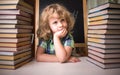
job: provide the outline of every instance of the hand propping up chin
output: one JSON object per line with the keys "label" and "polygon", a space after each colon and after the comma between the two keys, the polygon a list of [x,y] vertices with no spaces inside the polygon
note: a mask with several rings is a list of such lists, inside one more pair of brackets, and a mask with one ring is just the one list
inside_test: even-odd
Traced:
{"label": "hand propping up chin", "polygon": [[54,34],[55,37],[61,38],[65,37],[68,32],[67,29],[63,28],[64,29],[59,30],[56,32]]}

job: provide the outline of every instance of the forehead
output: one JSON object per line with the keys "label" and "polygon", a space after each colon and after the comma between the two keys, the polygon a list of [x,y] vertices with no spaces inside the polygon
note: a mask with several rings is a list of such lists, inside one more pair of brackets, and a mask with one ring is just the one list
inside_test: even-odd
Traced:
{"label": "forehead", "polygon": [[54,13],[50,15],[49,18],[50,19],[57,19],[66,18],[63,16],[58,14],[58,13]]}

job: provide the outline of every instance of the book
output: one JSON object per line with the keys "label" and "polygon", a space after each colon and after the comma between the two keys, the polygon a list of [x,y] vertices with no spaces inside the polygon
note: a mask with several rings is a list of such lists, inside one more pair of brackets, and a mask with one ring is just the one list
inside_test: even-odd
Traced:
{"label": "book", "polygon": [[3,43],[1,42],[6,43],[4,42],[8,43],[6,42],[13,43],[17,43],[25,41],[28,41],[29,40],[30,42],[31,38],[32,37],[23,37],[21,38],[0,38],[0,42]]}
{"label": "book", "polygon": [[15,4],[19,4],[32,10],[33,10],[33,7],[29,4],[27,3],[23,0],[0,0],[0,5],[8,4],[12,4],[10,5]]}
{"label": "book", "polygon": [[120,9],[120,4],[110,3],[106,3],[101,5],[100,5],[89,10],[89,13],[97,12],[98,11],[109,8],[116,9]]}
{"label": "book", "polygon": [[0,33],[32,33],[32,30],[28,29],[10,29],[6,28],[8,29],[0,29]]}
{"label": "book", "polygon": [[30,14],[23,11],[19,9],[13,9],[9,10],[5,9],[2,10],[1,8],[0,13],[2,15],[16,15],[14,14],[19,15],[20,15],[30,18],[32,18],[32,14],[31,16]]}
{"label": "book", "polygon": [[0,47],[19,47],[29,44],[31,44],[31,41],[23,41],[25,42],[13,43],[1,43],[0,41]]}
{"label": "book", "polygon": [[119,39],[120,37],[120,35],[113,35],[109,34],[111,35],[98,34],[89,34],[86,36],[93,38],[103,38],[104,40],[104,38],[108,39],[106,38],[110,39],[114,38]]}
{"label": "book", "polygon": [[21,20],[13,19],[14,20],[10,19],[8,20],[7,18],[6,20],[0,19],[0,24],[20,24],[27,25],[31,25],[31,22],[29,22]]}
{"label": "book", "polygon": [[[0,47],[0,52],[3,52],[4,51],[4,52],[8,52],[9,54],[14,54],[15,52],[18,52],[18,51],[24,51],[25,49],[29,49],[31,47],[31,44],[24,45],[19,47]],[[12,53],[11,52],[12,52]],[[14,53],[13,53],[14,52]]]}
{"label": "book", "polygon": [[88,29],[94,29],[92,30],[97,29],[107,29],[105,30],[111,29],[115,29],[119,30],[120,29],[120,25],[112,25],[106,24],[104,25],[90,25],[89,24]]}
{"label": "book", "polygon": [[95,46],[100,48],[107,49],[107,48],[110,49],[110,48],[113,49],[120,49],[120,44],[103,44],[91,42],[88,42],[88,46]]}
{"label": "book", "polygon": [[1,14],[3,15],[0,15],[0,19],[8,20],[6,19],[10,20],[14,20],[14,19],[27,21],[30,22],[32,21],[32,19],[24,16],[15,14],[13,15],[7,14],[9,15],[4,14],[6,15]]}
{"label": "book", "polygon": [[120,38],[118,39],[108,39],[104,38],[106,39],[96,38],[88,38],[88,41],[97,43],[108,44],[120,44]]}
{"label": "book", "polygon": [[9,56],[13,56],[26,52],[31,50],[31,47],[27,48],[17,51],[13,52],[10,52],[0,51],[0,55]]}
{"label": "book", "polygon": [[15,60],[20,59],[28,55],[31,55],[31,51],[29,51],[15,55],[11,56],[6,55],[8,56],[2,55],[0,55],[0,60],[7,60],[5,61],[10,60]]}
{"label": "book", "polygon": [[87,61],[88,61],[104,69],[119,68],[120,68],[120,63],[115,63],[109,64],[111,63],[107,64],[104,64],[97,61],[96,60],[89,57],[88,56]]}
{"label": "book", "polygon": [[120,53],[100,53],[99,51],[91,50],[93,49],[88,49],[88,53],[89,53],[98,57],[105,59],[109,58],[113,58],[118,59],[119,58],[120,60]]}
{"label": "book", "polygon": [[12,5],[14,4],[2,4],[4,5],[0,5],[0,10],[3,9],[1,10],[5,9],[3,10],[7,9],[9,10],[12,9],[19,9],[30,14],[33,14],[34,13],[33,10],[27,8],[21,5],[16,4]]}
{"label": "book", "polygon": [[33,29],[33,26],[31,25],[21,25],[11,24],[7,24],[3,25],[5,24],[0,24],[0,29],[5,28],[12,28],[12,29],[16,28],[17,30],[17,28],[22,29]]}
{"label": "book", "polygon": [[88,34],[105,34],[103,35],[108,34],[109,35],[110,34],[114,34],[119,35],[120,34],[120,30],[88,30]]}
{"label": "book", "polygon": [[5,33],[0,33],[0,38],[9,38],[7,37],[12,38],[19,38],[24,37],[28,37],[32,36],[32,33],[17,33],[12,34],[10,33],[11,34],[7,33],[3,34]]}
{"label": "book", "polygon": [[104,15],[103,15],[92,17],[89,18],[88,21],[94,21],[107,19],[117,19],[115,20],[120,19],[120,15],[116,15],[106,14]]}
{"label": "book", "polygon": [[118,24],[119,25],[120,24],[120,20],[111,20],[107,19],[109,20],[104,20],[94,21],[88,22],[88,25],[94,25],[107,24]]}
{"label": "book", "polygon": [[15,65],[0,65],[0,68],[3,69],[16,69],[24,65],[25,64],[26,64],[32,60],[32,58],[30,58],[28,59],[23,61]]}
{"label": "book", "polygon": [[102,10],[98,11],[100,12],[90,13],[88,15],[89,18],[92,17],[103,15],[108,14],[116,15],[120,15],[120,10],[118,9],[106,9]]}
{"label": "book", "polygon": [[120,48],[115,49],[117,48],[110,49],[112,48],[101,48],[94,46],[90,45],[89,44],[88,49],[102,53],[110,53],[108,54],[113,53],[120,53]]}
{"label": "book", "polygon": [[15,66],[15,65],[24,61],[31,58],[31,55],[28,55],[24,57],[13,61],[9,60],[5,61],[7,60],[0,60],[0,65],[11,65]]}
{"label": "book", "polygon": [[101,58],[90,53],[88,55],[89,57],[94,59],[99,62],[103,63],[107,63],[105,64],[110,63],[119,63],[120,65],[120,58],[105,58],[107,59]]}

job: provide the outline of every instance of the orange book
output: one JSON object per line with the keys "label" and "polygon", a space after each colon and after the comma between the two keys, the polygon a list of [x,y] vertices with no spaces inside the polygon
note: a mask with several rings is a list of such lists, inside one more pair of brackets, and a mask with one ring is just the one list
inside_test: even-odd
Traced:
{"label": "orange book", "polygon": [[31,44],[31,41],[23,41],[25,42],[13,43],[1,43],[0,41],[0,47],[19,47],[29,44]]}
{"label": "orange book", "polygon": [[101,20],[97,21],[94,21],[88,22],[88,25],[95,25],[108,24],[118,24],[119,25],[120,24],[120,20]]}
{"label": "orange book", "polygon": [[120,30],[88,30],[88,34],[116,34],[116,35],[120,34]]}
{"label": "orange book", "polygon": [[19,38],[24,37],[28,37],[32,36],[32,33],[17,33],[11,34],[7,33],[3,34],[5,33],[0,33],[0,38]]}
{"label": "orange book", "polygon": [[88,41],[97,43],[108,44],[120,44],[120,39],[107,39],[95,38],[88,38]]}
{"label": "orange book", "polygon": [[114,14],[114,15],[109,14],[105,15],[107,14],[103,15],[102,15],[94,17],[90,17],[88,20],[89,22],[92,21],[102,20],[107,19],[117,19],[115,20],[120,19],[120,15],[115,14],[117,15]]}

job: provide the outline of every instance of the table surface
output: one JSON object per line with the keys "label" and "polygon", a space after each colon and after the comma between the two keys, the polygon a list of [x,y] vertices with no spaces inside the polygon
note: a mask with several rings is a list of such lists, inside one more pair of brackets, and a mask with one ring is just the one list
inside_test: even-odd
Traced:
{"label": "table surface", "polygon": [[91,63],[86,60],[87,57],[80,57],[81,61],[82,62],[72,63],[55,63],[41,62],[37,62],[34,60],[30,62],[15,70],[12,70],[0,69],[0,75],[120,75],[120,68],[112,69],[103,69]]}

